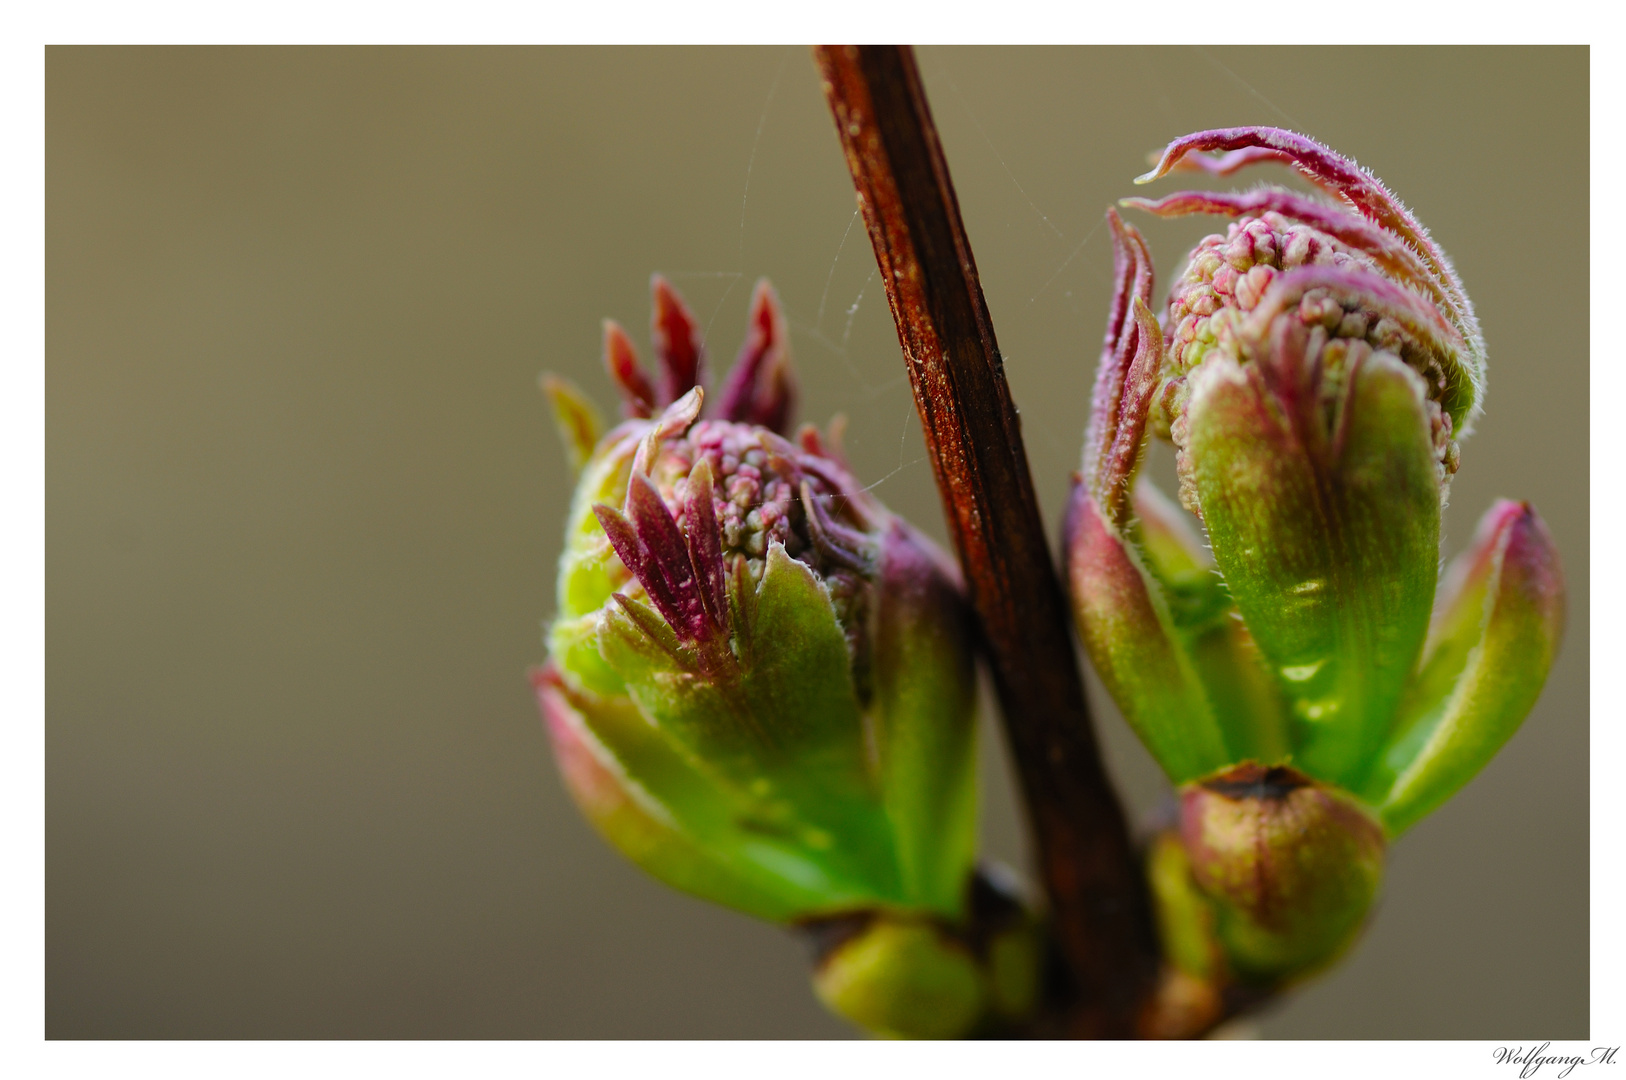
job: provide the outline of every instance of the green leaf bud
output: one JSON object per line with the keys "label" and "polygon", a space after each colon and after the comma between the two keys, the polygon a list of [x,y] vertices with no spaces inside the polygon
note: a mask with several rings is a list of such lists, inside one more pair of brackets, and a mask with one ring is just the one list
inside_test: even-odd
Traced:
{"label": "green leaf bud", "polygon": [[829,952],[814,972],[814,988],[827,1007],[876,1035],[895,1038],[951,1039],[967,1035],[984,1015],[987,988],[976,960],[966,946],[929,921],[883,917],[873,920],[851,938]]}
{"label": "green leaf bud", "polygon": [[1009,1033],[1029,1018],[1039,999],[1044,938],[1038,924],[998,867],[981,869],[969,882],[968,917],[956,923],[916,912],[873,910],[803,924],[815,951],[814,989],[827,1007],[877,1036],[892,1038],[955,1038],[969,1035],[994,1036]]}
{"label": "green leaf bud", "polygon": [[1167,962],[1182,973],[1205,982],[1217,982],[1224,973],[1225,961],[1215,934],[1215,914],[1209,900],[1197,886],[1191,872],[1190,861],[1177,830],[1156,835],[1150,843],[1147,854],[1147,869],[1163,956]]}

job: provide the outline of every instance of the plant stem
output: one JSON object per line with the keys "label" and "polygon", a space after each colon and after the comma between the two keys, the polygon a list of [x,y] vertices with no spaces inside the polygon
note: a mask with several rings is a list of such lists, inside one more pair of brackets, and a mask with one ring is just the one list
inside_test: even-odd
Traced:
{"label": "plant stem", "polygon": [[996,339],[945,161],[911,49],[891,46],[826,46],[814,50],[896,324],[951,533],[981,629],[1032,827],[1055,938],[1072,984],[1049,1027],[1079,1037],[1130,1037],[1157,972],[1157,952],[1146,889],[1119,803],[1101,764],[1070,633],[1068,611],[1049,549]]}

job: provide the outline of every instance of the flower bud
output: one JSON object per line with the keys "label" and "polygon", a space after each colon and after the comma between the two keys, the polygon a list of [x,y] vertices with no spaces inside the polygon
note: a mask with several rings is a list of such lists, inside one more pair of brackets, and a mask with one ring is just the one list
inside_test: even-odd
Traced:
{"label": "flower bud", "polygon": [[[1224,234],[1203,239],[1172,287],[1161,322],[1151,315],[1152,264],[1143,239],[1111,210],[1117,278],[1081,470],[1067,517],[1068,580],[1083,643],[1126,717],[1173,780],[1183,783],[1240,761],[1283,764],[1381,805],[1391,830],[1409,824],[1479,769],[1532,705],[1556,645],[1562,585],[1552,547],[1523,525],[1518,575],[1502,620],[1434,615],[1442,503],[1484,393],[1484,347],[1471,305],[1447,257],[1376,178],[1313,140],[1274,128],[1240,128],[1197,133],[1171,143],[1147,181],[1184,167],[1222,174],[1261,160],[1289,162],[1328,196],[1325,200],[1269,187],[1245,193],[1191,192],[1124,203],[1162,216],[1215,212],[1235,219]],[[1148,432],[1174,443],[1182,503],[1202,524],[1205,536],[1138,476]],[[1467,662],[1482,629],[1486,656],[1508,635],[1530,646],[1519,664],[1495,670]]]}
{"label": "flower bud", "polygon": [[1214,934],[1232,971],[1245,982],[1272,981],[1305,974],[1333,960],[1354,940],[1376,894],[1382,873],[1384,850],[1383,829],[1352,798],[1289,767],[1244,763],[1181,789],[1180,834],[1194,883],[1213,904]]}
{"label": "flower bud", "polygon": [[[1256,161],[1288,162],[1327,196],[1321,199],[1271,187],[1244,193],[1186,192],[1124,204],[1164,216],[1214,212],[1234,219],[1225,232],[1200,241],[1170,291],[1161,321],[1152,316],[1152,261],[1140,234],[1111,211],[1116,285],[1064,542],[1074,612],[1086,650],[1130,724],[1181,791],[1181,829],[1155,840],[1146,863],[1167,965],[1149,1029],[1167,1032],[1199,1028],[1232,981],[1270,985],[1325,965],[1353,940],[1379,885],[1385,843],[1445,800],[1481,769],[1532,708],[1557,649],[1563,622],[1563,581],[1552,539],[1526,504],[1498,503],[1435,599],[1442,506],[1467,433],[1482,407],[1486,355],[1473,309],[1445,253],[1376,178],[1313,140],[1273,128],[1199,132],[1171,143],[1146,181],[1190,167],[1223,176]],[[1185,516],[1138,476],[1148,433],[1173,442]]]}
{"label": "flower bud", "polygon": [[[654,330],[661,377],[645,376],[625,332],[606,324],[606,365],[622,394],[626,419],[585,452],[560,565],[557,616],[549,631],[550,660],[535,682],[566,784],[589,819],[629,858],[678,888],[770,920],[790,922],[883,908],[910,918],[961,919],[974,852],[976,795],[973,668],[968,616],[953,564],[855,483],[836,451],[809,427],[793,442],[783,436],[794,394],[783,316],[766,281],[755,290],[746,343],[710,417],[703,416],[705,360],[697,325],[669,285],[656,278]],[[568,448],[579,452],[593,426],[578,393],[556,380],[548,385]]]}

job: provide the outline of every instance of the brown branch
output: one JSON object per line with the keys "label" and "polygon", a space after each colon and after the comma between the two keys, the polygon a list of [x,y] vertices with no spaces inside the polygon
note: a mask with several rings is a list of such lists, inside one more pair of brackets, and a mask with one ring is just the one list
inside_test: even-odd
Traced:
{"label": "brown branch", "polygon": [[1148,899],[1119,803],[1102,768],[1071,639],[1067,609],[1049,550],[998,348],[948,171],[910,48],[832,46],[814,50],[894,316],[952,535],[981,626],[1037,846],[1054,935],[1071,977],[1071,995],[1058,1030],[1080,1037],[1131,1037],[1156,974],[1157,956]]}

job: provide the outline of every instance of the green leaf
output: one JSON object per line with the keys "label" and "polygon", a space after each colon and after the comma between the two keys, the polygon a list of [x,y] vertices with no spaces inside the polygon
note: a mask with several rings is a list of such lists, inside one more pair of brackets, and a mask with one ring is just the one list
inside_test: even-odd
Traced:
{"label": "green leaf", "polygon": [[622,610],[607,611],[599,640],[602,653],[647,717],[695,762],[704,762],[709,773],[733,791],[741,808],[739,827],[814,851],[830,876],[863,882],[874,900],[901,900],[895,853],[852,682],[849,654],[827,590],[806,566],[791,559],[778,543],[770,545],[761,582],[754,593],[738,599],[735,632],[738,667],[733,673],[710,677],[697,673],[674,638],[657,641],[645,620],[634,621]]}
{"label": "green leaf", "polygon": [[1421,380],[1400,361],[1378,352],[1353,367],[1333,421],[1326,423],[1314,387],[1287,385],[1295,374],[1276,370],[1272,386],[1257,362],[1243,367],[1226,355],[1211,357],[1192,376],[1186,450],[1216,561],[1256,643],[1274,670],[1293,717],[1294,762],[1311,774],[1357,790],[1379,752],[1405,680],[1424,641],[1433,594],[1439,525],[1438,481]]}
{"label": "green leaf", "polygon": [[874,726],[881,780],[897,846],[904,891],[912,901],[955,919],[962,913],[977,846],[977,789],[975,719],[976,688],[968,610],[947,572],[921,538],[895,519],[883,537],[873,625],[874,695],[867,712]]}
{"label": "green leaf", "polygon": [[1175,783],[1192,780],[1229,763],[1228,751],[1200,680],[1173,624],[1160,592],[1125,540],[1104,516],[1083,483],[1076,483],[1069,511],[1065,542],[1071,601],[1080,636],[1097,671],[1133,729]]}
{"label": "green leaf", "polygon": [[1561,641],[1565,610],[1563,578],[1557,551],[1542,521],[1528,505],[1503,501],[1486,513],[1472,547],[1455,561],[1447,577],[1427,648],[1373,787],[1379,789],[1380,812],[1390,835],[1398,835],[1450,797],[1478,772],[1517,729],[1537,699]]}
{"label": "green leaf", "polygon": [[1144,479],[1135,488],[1133,504],[1139,553],[1162,589],[1170,613],[1172,627],[1201,682],[1226,746],[1228,763],[1252,760],[1276,764],[1290,756],[1289,727],[1285,704],[1212,559],[1181,509]]}
{"label": "green leaf", "polygon": [[781,844],[739,829],[727,788],[716,784],[665,740],[626,697],[602,697],[571,688],[565,680],[538,678],[537,689],[561,772],[576,802],[605,839],[643,869],[671,886],[767,920],[787,921],[818,911],[841,909],[864,900],[863,890],[829,877],[824,868],[793,845]]}

